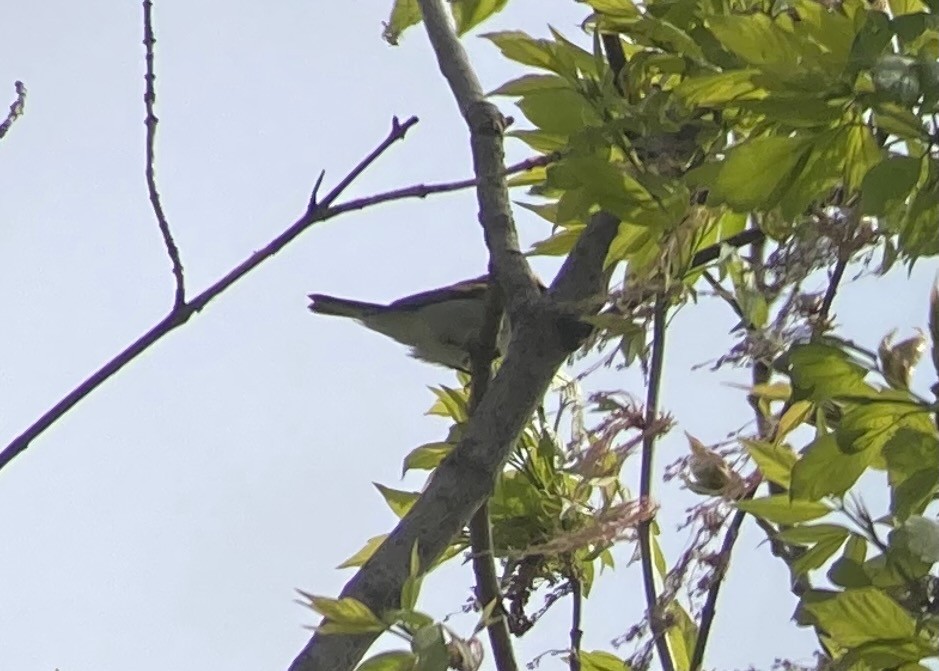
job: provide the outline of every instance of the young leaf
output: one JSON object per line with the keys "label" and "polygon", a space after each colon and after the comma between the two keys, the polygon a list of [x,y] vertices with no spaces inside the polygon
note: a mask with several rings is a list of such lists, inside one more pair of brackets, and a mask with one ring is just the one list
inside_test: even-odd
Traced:
{"label": "young leaf", "polygon": [[780,524],[794,524],[822,517],[831,512],[830,508],[823,503],[803,500],[790,500],[787,494],[782,494],[744,501],[739,501],[735,504],[738,508],[770,522]]}
{"label": "young leaf", "polygon": [[371,538],[366,542],[365,546],[358,551],[353,555],[341,563],[337,568],[348,568],[361,566],[369,559],[388,536],[388,534],[382,534]]}
{"label": "young leaf", "polygon": [[803,455],[793,467],[790,494],[793,499],[816,501],[828,495],[841,496],[852,486],[877,455],[876,450],[864,450],[851,453],[841,451],[835,434],[819,435],[806,449]]}
{"label": "young leaf", "polygon": [[390,45],[397,45],[400,37],[404,30],[411,26],[415,25],[422,20],[422,16],[418,0],[394,0],[392,11],[390,16],[388,22],[384,24],[383,37]]}
{"label": "young leaf", "polygon": [[507,0],[450,0],[449,6],[456,25],[457,34],[461,36],[468,31],[505,7]]}
{"label": "young leaf", "polygon": [[401,650],[379,653],[363,661],[356,669],[356,671],[413,671],[418,658],[412,652]]}
{"label": "young leaf", "polygon": [[[302,595],[308,600],[308,606],[316,612],[325,617],[328,621],[316,629],[328,633],[362,633],[384,631],[387,627],[370,609],[361,602],[352,598],[347,598],[336,599],[309,594],[301,591]],[[332,626],[324,628],[327,624]]]}
{"label": "young leaf", "polygon": [[393,489],[379,483],[372,483],[379,491],[393,512],[400,518],[406,514],[414,503],[420,496],[420,492],[412,492]]}
{"label": "young leaf", "polygon": [[743,439],[741,442],[759,469],[764,478],[781,486],[785,489],[789,489],[792,467],[797,462],[797,457],[790,447],[783,445],[779,445],[767,442]]}
{"label": "young leaf", "polygon": [[624,660],[608,652],[602,651],[579,651],[578,656],[581,671],[630,671]]}

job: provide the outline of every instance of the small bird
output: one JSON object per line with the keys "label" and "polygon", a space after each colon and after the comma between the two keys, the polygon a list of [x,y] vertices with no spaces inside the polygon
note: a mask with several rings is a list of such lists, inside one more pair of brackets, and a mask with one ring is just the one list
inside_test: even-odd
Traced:
{"label": "small bird", "polygon": [[[488,275],[444,287],[406,296],[386,305],[344,299],[322,294],[310,294],[310,310],[315,313],[353,318],[368,328],[411,347],[411,356],[424,361],[466,371],[470,370],[470,350],[477,342],[484,322],[489,285]],[[511,334],[507,318],[503,315],[496,343],[497,354],[502,356],[506,351]]]}

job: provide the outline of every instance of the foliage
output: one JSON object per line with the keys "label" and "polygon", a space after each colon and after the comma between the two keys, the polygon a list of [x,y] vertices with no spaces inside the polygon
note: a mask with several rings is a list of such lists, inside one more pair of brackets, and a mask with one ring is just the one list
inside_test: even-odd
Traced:
{"label": "foliage", "polygon": [[[921,668],[920,661],[939,655],[939,605],[934,567],[939,558],[939,527],[930,508],[939,490],[939,406],[911,389],[911,373],[927,346],[939,373],[939,293],[930,297],[930,331],[896,343],[887,335],[875,354],[835,332],[830,310],[847,265],[880,254],[880,272],[939,253],[939,131],[935,123],[939,94],[939,2],[928,0],[818,2],[814,0],[587,0],[584,47],[553,29],[548,40],[509,30],[484,35],[504,56],[527,70],[491,93],[513,98],[531,126],[508,132],[538,153],[559,152],[557,161],[512,180],[533,198],[523,205],[551,224],[551,234],[533,247],[536,254],[567,255],[592,215],[603,209],[622,220],[606,264],[628,267],[627,279],[610,295],[610,309],[590,320],[609,363],[647,362],[653,300],[665,298],[673,311],[695,298],[704,282],[741,317],[740,339],[718,363],[751,366],[755,384],[748,390],[760,427],[756,435],[741,435],[736,450],[712,450],[690,436],[692,454],[677,467],[691,490],[709,498],[701,504],[693,547],[698,554],[718,538],[729,509],[756,519],[769,535],[774,553],[787,562],[800,601],[796,621],[818,633],[820,665],[838,669]],[[647,449],[672,423],[615,394],[600,394],[585,402],[564,387],[553,425],[542,412],[526,429],[490,500],[495,556],[502,562],[507,618],[518,635],[538,619],[524,608],[538,586],[548,585],[554,597],[593,588],[600,569],[613,566],[609,549],[648,523],[655,506],[637,500],[620,479],[622,465],[641,444]],[[665,589],[649,607],[648,628],[667,637],[662,665],[677,669],[700,668],[710,613],[681,606],[677,588],[695,569],[691,551],[669,567],[653,536],[649,553]],[[449,440],[417,447],[405,458],[404,469],[431,470],[450,452],[469,413],[465,389],[438,388],[433,412],[454,421]],[[456,0],[448,3],[460,35],[503,8],[505,0]],[[885,476],[891,507],[875,518],[866,510],[856,490],[859,479],[871,473]],[[416,0],[396,0],[385,33],[390,42],[421,19]],[[609,652],[571,650],[581,669],[623,669],[625,661]],[[733,538],[714,559],[702,592],[715,597]],[[758,253],[745,258],[732,243],[747,228],[763,233]],[[379,488],[388,505],[400,516],[418,494]],[[802,289],[821,270],[829,271],[824,296]],[[648,664],[652,648],[650,639],[630,660],[637,669]],[[717,244],[721,248],[705,269],[694,259]],[[588,431],[582,419],[587,408],[604,418]],[[466,537],[455,539],[447,558],[466,550]],[[562,416],[572,423],[568,441],[558,436]],[[346,564],[364,563],[374,541]],[[396,657],[374,668],[398,668]]]}

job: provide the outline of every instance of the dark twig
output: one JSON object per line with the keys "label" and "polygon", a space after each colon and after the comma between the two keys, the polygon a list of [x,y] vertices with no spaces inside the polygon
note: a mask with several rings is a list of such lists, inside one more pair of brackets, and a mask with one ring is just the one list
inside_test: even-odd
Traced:
{"label": "dark twig", "polygon": [[[721,586],[724,580],[734,546],[738,538],[740,529],[746,515],[745,511],[737,510],[734,515],[725,535],[718,557],[718,564],[714,569],[712,579],[701,614],[701,619],[690,665],[690,671],[698,671],[701,667],[714,618],[716,614],[716,606]],[[755,488],[745,495],[745,499],[752,498]]]}
{"label": "dark twig", "polygon": [[[518,667],[515,657],[507,621],[502,604],[503,598],[496,569],[488,501],[485,501],[474,513],[468,525],[473,569],[476,582],[476,596],[481,609],[495,602],[490,621],[486,625],[497,671],[517,671]],[[490,274],[490,284],[487,296],[485,317],[478,341],[471,350],[471,364],[472,380],[469,406],[471,415],[475,412],[487,390],[491,379],[492,363],[497,354],[496,345],[504,315],[503,301],[501,292]]]}
{"label": "dark twig", "polygon": [[23,115],[25,110],[26,88],[22,81],[15,81],[14,85],[16,94],[16,98],[10,106],[8,114],[2,123],[0,123],[0,140],[5,136],[16,119]]}
{"label": "dark twig", "polygon": [[158,226],[168,255],[171,261],[175,285],[174,309],[181,309],[186,302],[184,272],[178,247],[172,235],[169,224],[165,215],[156,183],[155,170],[155,141],[158,119],[154,112],[155,100],[154,46],[156,42],[152,26],[152,0],[143,0],[145,60],[146,64],[144,101],[146,109],[146,165],[145,172],[150,202],[158,222]]}
{"label": "dark twig", "polygon": [[[332,207],[327,211],[330,217],[350,211],[361,209],[386,202],[410,198],[418,198],[422,199],[430,195],[461,190],[478,186],[479,178],[471,178],[463,180],[431,184],[419,184],[374,195],[350,201]],[[503,174],[507,176],[528,171],[536,167],[546,166],[557,160],[558,154],[553,153],[546,155],[530,158],[506,167]]]}
{"label": "dark twig", "polygon": [[820,335],[827,327],[832,306],[849,260],[849,259],[843,256],[838,259],[830,276],[829,281],[818,315],[816,326],[816,335]]}
{"label": "dark twig", "polygon": [[582,619],[582,606],[583,598],[581,581],[576,575],[570,578],[571,585],[572,601],[571,630],[570,629],[571,650],[569,664],[570,671],[581,671],[580,651],[583,632],[581,627]]}
{"label": "dark twig", "polygon": [[[263,248],[257,251],[223,277],[190,301],[173,309],[169,314],[76,387],[39,418],[0,452],[0,470],[29,446],[29,444],[96,388],[175,328],[185,323],[212,300],[264,261],[278,252],[313,224],[331,217],[330,206],[341,194],[343,188],[349,184],[350,179],[345,179],[331,191],[317,208],[308,212]],[[394,123],[392,130],[375,151],[357,165],[350,174],[358,175],[372,162],[395,142],[404,138],[406,131],[418,121],[415,116],[402,123]]]}
{"label": "dark twig", "polygon": [[[663,671],[676,671],[665,635],[661,611],[656,588],[651,533],[652,517],[640,523],[638,531],[644,587],[650,627]],[[656,299],[653,318],[653,333],[649,380],[646,399],[645,426],[652,427],[657,419],[659,394],[663,372],[667,309],[667,297],[661,292]],[[658,432],[646,430],[642,442],[640,481],[640,499],[647,504],[651,501],[651,493],[653,477],[653,461],[655,442]]]}

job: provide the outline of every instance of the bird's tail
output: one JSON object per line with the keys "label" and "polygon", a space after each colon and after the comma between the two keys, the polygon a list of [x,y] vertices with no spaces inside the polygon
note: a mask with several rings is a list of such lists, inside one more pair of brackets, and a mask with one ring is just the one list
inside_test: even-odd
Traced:
{"label": "bird's tail", "polygon": [[321,314],[348,317],[355,319],[362,319],[382,310],[384,306],[377,304],[344,299],[322,294],[311,294],[307,297],[311,300],[309,308],[312,312]]}

